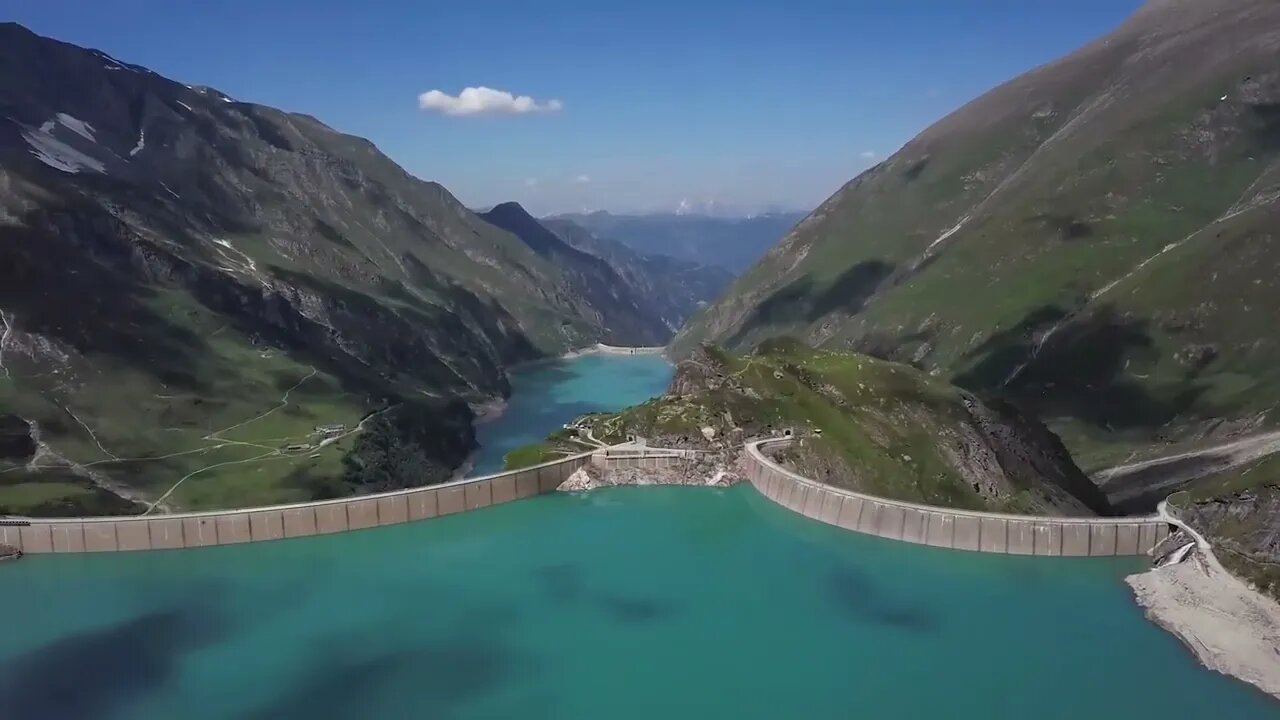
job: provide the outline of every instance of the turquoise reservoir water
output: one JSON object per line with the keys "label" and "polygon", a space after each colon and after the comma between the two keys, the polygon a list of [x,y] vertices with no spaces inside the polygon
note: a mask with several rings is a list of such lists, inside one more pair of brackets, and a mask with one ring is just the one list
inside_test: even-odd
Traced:
{"label": "turquoise reservoir water", "polygon": [[501,471],[505,454],[515,448],[542,440],[550,433],[576,417],[591,412],[616,410],[636,404],[662,393],[672,377],[673,367],[660,356],[645,355],[629,356],[593,354],[574,358],[540,363],[514,372],[511,377],[512,395],[502,415],[477,427],[477,437],[481,447],[475,459],[473,476]]}
{"label": "turquoise reservoir water", "polygon": [[[421,523],[297,540],[186,551],[27,557],[0,570],[0,718],[188,720],[316,718],[559,719],[567,720],[925,718],[1222,719],[1279,717],[1280,706],[1247,686],[1200,668],[1173,638],[1143,619],[1121,578],[1143,565],[1137,560],[1003,557],[938,550],[856,535],[799,517],[742,486],[726,490],[669,487],[617,488],[586,494],[555,494]],[[627,393],[598,375],[616,362],[638,384],[666,372],[633,358],[604,358],[593,379],[578,371],[602,360],[583,357],[545,383],[520,382],[505,424],[488,427],[494,446],[509,440],[495,429],[508,426],[514,446],[551,429],[517,415],[531,386],[571,415]]]}
{"label": "turquoise reservoir water", "polygon": [[1274,718],[1278,706],[1242,684],[1198,667],[1174,639],[1144,620],[1121,580],[1139,561],[986,556],[914,546],[853,534],[796,516],[741,486],[727,490],[666,487],[620,488],[581,495],[551,495],[427,522],[311,539],[173,552],[30,557],[0,571],[0,718],[264,718],[560,718],[571,720],[682,718],[1119,718]]}

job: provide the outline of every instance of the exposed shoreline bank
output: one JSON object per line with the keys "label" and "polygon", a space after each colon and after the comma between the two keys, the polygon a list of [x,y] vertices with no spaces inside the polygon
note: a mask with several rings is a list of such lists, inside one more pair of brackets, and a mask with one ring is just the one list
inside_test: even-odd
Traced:
{"label": "exposed shoreline bank", "polygon": [[1280,700],[1280,605],[1228,570],[1218,559],[1209,540],[1195,528],[1171,512],[1168,500],[1158,504],[1158,514],[1180,529],[1183,535],[1193,543],[1182,562],[1161,568],[1173,571],[1157,575],[1152,572],[1130,584],[1140,597],[1139,603],[1148,609],[1148,616],[1181,640],[1205,666],[1243,680]]}
{"label": "exposed shoreline bank", "polygon": [[1197,548],[1184,561],[1129,576],[1125,580],[1134,592],[1137,604],[1143,608],[1148,619],[1180,640],[1202,665],[1210,669],[1245,681],[1280,701],[1280,604],[1256,591],[1223,568],[1209,550]]}

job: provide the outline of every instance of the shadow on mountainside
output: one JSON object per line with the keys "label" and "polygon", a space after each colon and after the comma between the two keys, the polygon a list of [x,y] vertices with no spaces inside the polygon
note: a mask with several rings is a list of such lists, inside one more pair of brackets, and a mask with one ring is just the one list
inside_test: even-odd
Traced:
{"label": "shadow on mountainside", "polygon": [[73,207],[61,210],[35,210],[23,216],[20,225],[0,225],[0,306],[17,314],[20,329],[56,338],[86,355],[99,354],[110,356],[173,387],[194,390],[204,389],[204,382],[192,373],[207,350],[205,339],[162,314],[163,298],[134,268],[134,249],[126,242],[103,241],[124,232],[115,219],[96,209]]}
{"label": "shadow on mountainside", "polygon": [[818,289],[809,275],[803,276],[777,290],[761,302],[727,342],[731,346],[737,346],[758,330],[781,326],[811,323],[834,312],[853,315],[860,311],[867,301],[894,272],[895,265],[881,260],[870,260],[856,263],[824,288]]}
{"label": "shadow on mountainside", "polygon": [[[1205,390],[1194,384],[1194,372],[1175,388],[1158,389],[1127,372],[1128,362],[1135,356],[1150,356],[1155,350],[1147,320],[1119,316],[1111,305],[1070,319],[1062,308],[1050,305],[1033,310],[1013,328],[993,335],[969,354],[974,364],[954,378],[957,385],[974,391],[1005,396],[1041,418],[1070,417],[1107,430],[1155,430],[1192,407]],[[1036,341],[1055,326],[1053,334],[1036,350]]]}

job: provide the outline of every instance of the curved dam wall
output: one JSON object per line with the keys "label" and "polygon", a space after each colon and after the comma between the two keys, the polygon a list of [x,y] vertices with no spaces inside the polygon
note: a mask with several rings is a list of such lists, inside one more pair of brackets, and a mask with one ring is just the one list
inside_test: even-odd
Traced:
{"label": "curved dam wall", "polygon": [[1121,556],[1146,554],[1169,534],[1169,524],[1155,517],[1097,518],[1072,518],[1048,516],[1026,516],[961,510],[890,500],[824,485],[782,467],[765,455],[765,450],[788,446],[793,440],[786,438],[749,442],[744,457],[750,483],[767,498],[809,518],[854,531],[890,539],[952,549],[1005,554],[1056,556]]}
{"label": "curved dam wall", "polygon": [[[519,470],[424,487],[317,502],[222,511],[162,515],[83,518],[0,518],[0,543],[13,546],[25,553],[99,552],[186,548],[256,542],[325,534],[398,524],[487,507],[556,490],[572,473],[593,460],[594,451]],[[669,461],[666,457],[648,459],[641,453],[628,454],[629,462],[658,464]]]}

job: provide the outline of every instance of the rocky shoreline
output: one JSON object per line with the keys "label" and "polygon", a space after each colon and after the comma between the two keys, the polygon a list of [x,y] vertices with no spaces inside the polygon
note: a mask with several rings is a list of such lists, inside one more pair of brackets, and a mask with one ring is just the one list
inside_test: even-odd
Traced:
{"label": "rocky shoreline", "polygon": [[1208,668],[1244,680],[1280,700],[1280,604],[1256,591],[1221,567],[1209,551],[1193,549],[1183,561],[1130,576],[1126,580],[1149,619],[1175,636]]}
{"label": "rocky shoreline", "polygon": [[14,561],[19,559],[24,555],[21,551],[14,547],[0,543],[0,563],[7,561]]}

